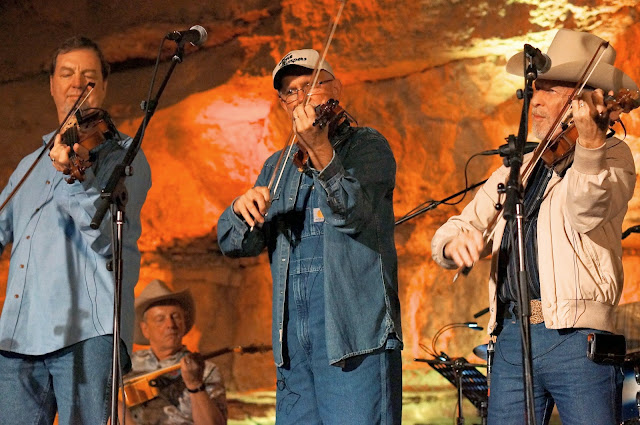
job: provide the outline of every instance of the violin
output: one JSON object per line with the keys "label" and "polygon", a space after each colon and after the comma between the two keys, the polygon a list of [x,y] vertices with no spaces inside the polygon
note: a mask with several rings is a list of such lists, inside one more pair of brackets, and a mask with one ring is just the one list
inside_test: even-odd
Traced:
{"label": "violin", "polygon": [[[124,392],[127,407],[133,407],[153,399],[158,396],[161,388],[162,388],[163,376],[180,369],[181,365],[177,364],[160,369],[124,380]],[[224,348],[200,356],[204,360],[209,359],[223,354],[232,353],[265,353],[273,348],[269,345],[250,345],[245,347],[241,346]],[[122,401],[121,394],[121,391],[118,398]]]}
{"label": "violin", "polygon": [[69,154],[70,164],[69,168],[64,170],[64,174],[70,176],[64,180],[70,184],[76,181],[84,182],[86,170],[91,166],[95,159],[90,157],[87,161],[81,158],[73,151],[73,146],[77,143],[81,146],[90,151],[101,144],[105,141],[118,135],[118,133],[109,115],[105,110],[97,108],[91,108],[83,110],[78,109],[71,119],[67,122],[61,135],[61,139],[62,143],[72,148]]}
{"label": "violin", "polygon": [[[571,162],[570,160],[574,151],[576,142],[578,138],[578,132],[573,121],[567,124],[563,124],[563,129],[561,133],[549,142],[541,157],[545,164],[558,172],[562,172]],[[605,119],[611,112],[620,111],[624,113],[628,113],[634,109],[640,107],[640,92],[627,89],[621,89],[617,94],[605,96],[604,100],[606,111],[600,114],[596,119]]]}

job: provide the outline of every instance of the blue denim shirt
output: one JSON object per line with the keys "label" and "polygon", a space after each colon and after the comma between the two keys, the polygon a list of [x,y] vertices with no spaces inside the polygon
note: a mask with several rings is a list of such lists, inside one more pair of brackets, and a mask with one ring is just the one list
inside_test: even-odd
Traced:
{"label": "blue denim shirt", "polygon": [[[342,126],[331,139],[335,153],[331,162],[320,172],[313,169],[313,178],[320,197],[320,209],[324,217],[323,255],[324,267],[325,320],[328,356],[331,364],[336,364],[349,357],[370,352],[386,346],[390,335],[399,347],[402,341],[397,274],[397,256],[394,241],[393,195],[396,166],[390,146],[384,137],[373,129]],[[255,256],[267,247],[273,282],[273,302],[272,335],[274,359],[277,366],[283,365],[282,342],[286,283],[289,265],[291,230],[287,218],[294,208],[302,175],[289,158],[279,187],[273,198],[264,225],[251,231],[245,221],[234,213],[231,206],[220,216],[217,229],[220,248],[224,254],[232,257]],[[256,182],[256,186],[267,186],[278,157],[277,153],[267,160]]]}
{"label": "blue denim shirt", "polygon": [[[89,226],[95,212],[101,189],[105,186],[114,166],[121,162],[132,139],[122,134],[123,141],[107,140],[91,151],[97,156],[93,166],[86,171],[84,182],[66,183],[64,175],[53,167],[46,153],[14,197],[0,215],[0,251],[12,242],[11,256],[6,296],[0,320],[0,350],[32,355],[44,355],[92,337],[113,333],[113,274],[104,267],[111,258],[111,215],[107,213],[100,228],[95,230]],[[123,248],[124,272],[122,293],[121,336],[130,351],[132,346],[134,287],[139,276],[140,258],[137,241],[141,233],[140,212],[151,184],[150,167],[142,151],[138,153],[133,163],[134,175],[125,179],[128,196],[125,218]],[[20,162],[0,196],[3,202],[43,148],[39,148]],[[46,142],[52,133],[43,137]]]}

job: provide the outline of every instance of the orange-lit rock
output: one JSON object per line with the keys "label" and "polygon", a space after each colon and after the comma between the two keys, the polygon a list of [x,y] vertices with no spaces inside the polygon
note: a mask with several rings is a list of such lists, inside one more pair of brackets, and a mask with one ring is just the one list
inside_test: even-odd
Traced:
{"label": "orange-lit rock", "polygon": [[[249,188],[259,171],[260,164],[275,148],[269,129],[270,112],[274,104],[274,96],[265,90],[268,86],[268,79],[251,79],[238,77],[232,79],[228,84],[207,92],[195,94],[177,104],[158,111],[153,118],[146,132],[143,149],[152,166],[153,185],[144,208],[146,221],[150,224],[140,242],[141,250],[153,250],[158,244],[165,244],[177,238],[191,238],[209,233],[223,209],[239,194]],[[123,123],[121,127],[127,133],[134,134],[141,120]]]}

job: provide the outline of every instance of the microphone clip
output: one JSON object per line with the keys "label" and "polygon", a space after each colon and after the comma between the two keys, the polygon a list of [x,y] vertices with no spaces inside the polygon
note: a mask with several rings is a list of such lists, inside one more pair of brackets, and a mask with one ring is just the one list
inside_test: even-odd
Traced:
{"label": "microphone clip", "polygon": [[203,45],[206,41],[208,37],[207,31],[202,26],[198,25],[193,25],[189,30],[179,31],[173,31],[166,34],[165,39],[169,40],[174,41],[181,47],[188,42],[195,46],[199,46]]}
{"label": "microphone clip", "polygon": [[534,80],[538,78],[538,74],[546,73],[551,67],[551,60],[548,55],[542,53],[539,49],[534,47],[529,44],[524,44],[525,67],[526,65],[525,76],[528,80]]}

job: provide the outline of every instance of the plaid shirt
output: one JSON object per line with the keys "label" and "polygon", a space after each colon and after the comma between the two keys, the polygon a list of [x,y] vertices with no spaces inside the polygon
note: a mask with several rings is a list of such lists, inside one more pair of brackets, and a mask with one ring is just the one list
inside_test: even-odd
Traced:
{"label": "plaid shirt", "polygon": [[[190,394],[187,390],[179,370],[163,376],[157,380],[160,385],[160,394],[155,398],[132,408],[131,412],[138,425],[192,425],[193,421]],[[132,354],[132,371],[125,377],[128,378],[150,372],[177,364],[183,356],[190,352],[184,346],[182,350],[160,362],[150,349],[137,351]],[[218,368],[212,361],[205,361],[205,368],[203,378],[209,397],[214,400],[225,417],[227,417],[227,404],[224,384]]]}

